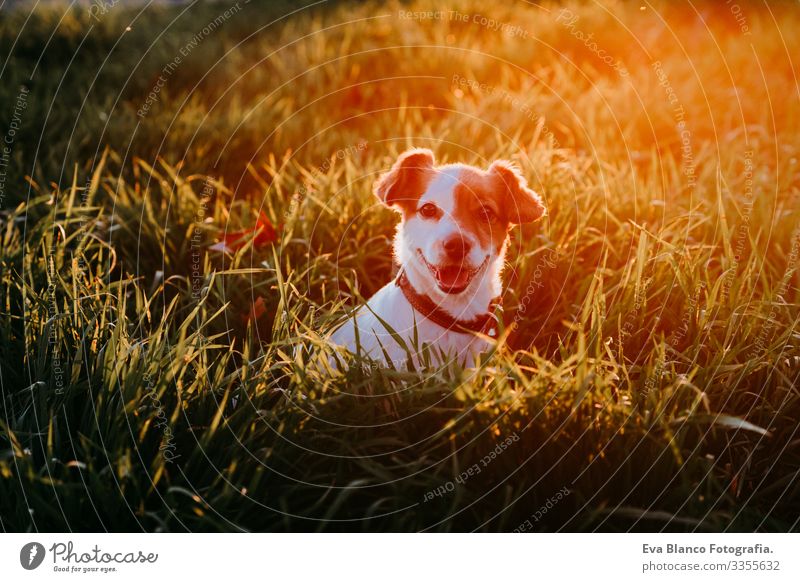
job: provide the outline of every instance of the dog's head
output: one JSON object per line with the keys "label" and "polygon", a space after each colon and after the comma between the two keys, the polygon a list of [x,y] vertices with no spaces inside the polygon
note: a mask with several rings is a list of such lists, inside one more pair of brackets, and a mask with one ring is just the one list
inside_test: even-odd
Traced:
{"label": "dog's head", "polygon": [[486,170],[463,164],[435,166],[433,153],[427,149],[412,149],[402,154],[390,170],[379,178],[375,186],[375,193],[382,202],[400,212],[403,216],[395,242],[396,257],[404,267],[413,266],[430,278],[431,286],[448,295],[457,295],[476,285],[485,273],[497,274],[502,265],[509,228],[514,224],[533,222],[545,215],[546,210],[539,196],[531,190],[517,168],[508,161],[497,160]]}

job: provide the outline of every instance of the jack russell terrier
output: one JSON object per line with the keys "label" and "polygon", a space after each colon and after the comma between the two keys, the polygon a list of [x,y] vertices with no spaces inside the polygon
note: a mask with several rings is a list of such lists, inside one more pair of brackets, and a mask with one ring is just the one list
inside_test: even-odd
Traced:
{"label": "jack russell terrier", "polygon": [[394,256],[400,267],[398,276],[372,296],[366,305],[358,309],[331,337],[331,342],[401,370],[410,357],[418,365],[421,353],[428,346],[431,361],[438,363],[455,360],[471,368],[480,354],[489,348],[498,331],[494,312],[501,293],[501,275],[511,225],[536,221],[547,213],[541,198],[528,187],[525,179],[514,165],[504,160],[494,161],[486,171],[464,164],[436,165],[431,150],[416,148],[403,153],[390,170],[377,180],[374,191],[379,200],[402,215],[394,240]]}

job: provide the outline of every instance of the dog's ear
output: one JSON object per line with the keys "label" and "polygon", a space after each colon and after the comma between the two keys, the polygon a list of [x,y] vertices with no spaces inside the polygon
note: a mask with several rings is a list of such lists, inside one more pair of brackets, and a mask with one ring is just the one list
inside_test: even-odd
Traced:
{"label": "dog's ear", "polygon": [[413,148],[400,155],[390,170],[382,175],[376,182],[374,188],[375,195],[385,204],[390,207],[415,206],[419,198],[423,194],[433,172],[434,156],[431,150],[420,148]]}
{"label": "dog's ear", "polygon": [[528,187],[526,179],[522,175],[519,169],[511,162],[504,160],[496,160],[489,168],[489,173],[494,174],[499,180],[500,187],[506,191],[506,212],[510,223],[517,224],[534,222],[546,215],[546,209],[539,195]]}

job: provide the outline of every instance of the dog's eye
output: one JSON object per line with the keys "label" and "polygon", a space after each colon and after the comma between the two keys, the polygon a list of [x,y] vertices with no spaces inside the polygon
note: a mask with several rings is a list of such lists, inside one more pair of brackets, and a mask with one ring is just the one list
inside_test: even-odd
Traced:
{"label": "dog's eye", "polygon": [[494,222],[497,218],[496,213],[491,209],[487,207],[483,207],[480,212],[481,217],[488,222]]}
{"label": "dog's eye", "polygon": [[425,203],[418,211],[421,216],[425,218],[435,218],[438,214],[438,208],[434,204],[430,203]]}

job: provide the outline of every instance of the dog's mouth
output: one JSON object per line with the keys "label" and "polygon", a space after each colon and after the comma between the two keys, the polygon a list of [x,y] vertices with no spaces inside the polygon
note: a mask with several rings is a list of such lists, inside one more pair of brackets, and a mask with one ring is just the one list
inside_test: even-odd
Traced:
{"label": "dog's mouth", "polygon": [[489,254],[478,267],[473,268],[461,263],[447,264],[438,266],[434,266],[425,259],[421,249],[417,249],[418,254],[423,262],[427,267],[436,281],[438,287],[444,292],[448,294],[458,294],[464,291],[469,285],[474,278],[484,267],[488,263]]}

